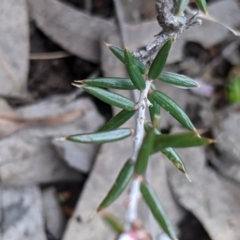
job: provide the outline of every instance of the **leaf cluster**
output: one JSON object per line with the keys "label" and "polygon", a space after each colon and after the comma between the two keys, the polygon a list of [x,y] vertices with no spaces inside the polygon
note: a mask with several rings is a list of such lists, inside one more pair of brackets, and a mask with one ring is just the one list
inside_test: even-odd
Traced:
{"label": "leaf cluster", "polygon": [[[120,195],[128,185],[132,178],[140,182],[140,190],[143,198],[158,223],[171,239],[177,239],[166,214],[153,190],[144,177],[145,172],[147,168],[150,156],[155,153],[161,152],[172,162],[179,171],[188,176],[183,161],[174,149],[177,148],[185,148],[205,145],[211,143],[212,140],[200,136],[198,132],[185,112],[175,101],[155,87],[154,81],[161,81],[176,87],[184,88],[185,89],[198,87],[197,83],[188,77],[183,75],[163,71],[173,41],[170,37],[163,45],[152,62],[150,66],[145,66],[142,62],[135,58],[127,48],[123,49],[107,44],[106,45],[115,56],[125,65],[129,78],[109,77],[88,79],[75,81],[74,86],[81,88],[88,93],[113,106],[120,108],[121,111],[96,132],[92,133],[77,134],[66,137],[65,140],[88,144],[98,144],[122,140],[134,134],[136,130],[132,128],[122,128],[120,127],[138,112],[139,104],[119,94],[113,93],[108,89],[129,90],[138,89],[141,93],[146,87],[146,80],[152,81],[150,89],[147,96],[148,108],[150,116],[150,121],[145,122],[145,135],[136,160],[129,158],[123,166],[118,175],[113,185],[105,197],[99,205],[96,211],[99,212],[111,205]],[[161,108],[167,111],[184,127],[188,130],[187,132],[169,135],[161,133],[160,122]],[[108,215],[104,215],[104,218],[119,234],[123,229],[122,225],[118,223],[116,219]],[[177,12],[180,13],[184,10],[189,1],[179,0]],[[206,2],[203,0],[195,0],[201,11],[206,12]]]}

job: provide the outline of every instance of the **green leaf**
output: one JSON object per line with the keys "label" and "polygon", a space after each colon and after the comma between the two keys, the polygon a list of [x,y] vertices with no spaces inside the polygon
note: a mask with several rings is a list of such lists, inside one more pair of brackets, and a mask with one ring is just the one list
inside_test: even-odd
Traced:
{"label": "green leaf", "polygon": [[184,13],[183,12],[185,9],[189,1],[190,0],[178,0],[177,7],[176,15],[177,14],[179,16],[180,16]]}
{"label": "green leaf", "polygon": [[99,129],[99,132],[108,131],[116,129],[121,126],[131,118],[136,112],[136,110],[129,111],[125,110],[122,110],[115,116],[107,122],[104,126]]}
{"label": "green leaf", "polygon": [[125,62],[128,74],[129,75],[131,80],[132,80],[133,85],[139,90],[144,90],[146,86],[145,80],[144,79],[138,67],[135,63],[135,60],[132,55],[127,48],[125,48],[124,53],[125,58]]}
{"label": "green leaf", "polygon": [[158,78],[162,71],[164,67],[167,60],[168,55],[172,44],[172,39],[170,39],[166,42],[165,42],[161,49],[159,51],[152,63],[149,70],[148,74],[149,78],[154,80],[154,79]]}
{"label": "green leaf", "polygon": [[109,206],[111,204],[117,199],[127,186],[129,183],[133,175],[134,171],[134,163],[131,161],[133,160],[128,160],[123,167],[120,172],[115,182],[111,188],[107,195],[103,200],[97,209],[98,212]]}
{"label": "green leaf", "polygon": [[[180,157],[175,151],[173,148],[169,147],[157,151],[161,151],[178,169],[179,170],[191,181],[186,171],[185,165],[184,164]],[[152,128],[152,124],[150,123],[145,123],[144,125],[145,131],[149,132]],[[155,134],[159,136],[160,135],[162,134],[161,131],[155,128],[154,130]],[[156,146],[156,141],[154,144],[154,149]],[[165,135],[168,136],[170,135]]]}
{"label": "green leaf", "polygon": [[90,94],[111,105],[114,106],[127,110],[132,111],[130,110],[135,110],[135,103],[133,102],[129,99],[118,94],[99,88],[96,87],[86,86],[85,85],[81,87]]}
{"label": "green leaf", "polygon": [[187,176],[187,174],[185,166],[183,162],[180,157],[173,148],[169,147],[167,148],[166,148],[160,151],[178,168],[178,170],[179,170],[185,175]]}
{"label": "green leaf", "polygon": [[[170,147],[168,147],[166,148],[161,150],[162,153],[177,167],[189,180],[190,182],[190,179],[186,171],[185,165],[184,164],[180,157],[174,149]],[[160,130],[156,131],[155,132],[156,135],[160,135],[162,134]]]}
{"label": "green leaf", "polygon": [[[106,78],[100,78],[88,79],[76,81],[74,81],[81,84],[85,84],[89,86],[104,88],[109,88],[125,90],[132,90],[136,89],[131,80],[127,78],[121,78],[110,77]],[[75,86],[80,87],[82,85],[74,84]]]}
{"label": "green leaf", "polygon": [[133,134],[133,129],[126,129],[122,128],[124,129],[119,129],[105,132],[101,132],[84,134],[78,134],[69,136],[65,138],[65,140],[82,143],[93,144],[99,144],[104,143],[117,141],[128,137]]}
{"label": "green leaf", "polygon": [[213,143],[213,140],[211,139],[200,137],[199,138],[198,133],[188,132],[186,133],[181,133],[168,135],[164,134],[155,136],[153,151],[152,153],[157,153],[155,152],[161,151],[169,147],[176,148],[185,148],[192,147],[201,146]]}
{"label": "green leaf", "polygon": [[[111,51],[121,62],[125,64],[126,63],[125,59],[124,52],[123,50],[119,48],[109,44],[106,44],[106,45]],[[147,72],[147,68],[142,62],[135,58],[134,57],[135,62],[139,69],[142,74],[145,74]]]}
{"label": "green leaf", "polygon": [[160,226],[167,235],[173,240],[177,240],[176,236],[168,218],[156,195],[152,188],[151,189],[150,185],[145,182],[142,182],[140,186],[140,189],[144,200],[150,209],[154,217]]}
{"label": "green leaf", "polygon": [[199,9],[206,14],[208,13],[207,9],[207,5],[206,0],[195,0],[196,3]]}
{"label": "green leaf", "polygon": [[236,103],[240,102],[240,76],[235,76],[237,75],[233,76],[229,79],[229,82],[226,87],[226,95],[228,99],[231,103]]}
{"label": "green leaf", "polygon": [[110,227],[115,233],[120,234],[123,232],[124,232],[124,227],[121,221],[112,215],[108,213],[104,212],[101,215],[101,216],[103,219]]}
{"label": "green leaf", "polygon": [[190,88],[199,87],[198,83],[197,83],[188,77],[187,77],[183,75],[178,74],[169,72],[162,72],[158,78],[157,79],[162,81],[163,82],[174,85],[175,86],[183,88]]}
{"label": "green leaf", "polygon": [[194,126],[186,114],[180,107],[179,105],[166,95],[159,91],[155,90],[152,92],[152,96],[155,101],[163,108],[168,112],[185,127],[191,131],[196,131],[195,127]]}
{"label": "green leaf", "polygon": [[160,105],[155,101],[154,100],[152,96],[150,95],[152,94],[148,94],[148,99],[152,105],[153,106],[149,106],[149,111],[152,124],[155,128],[160,129]]}
{"label": "green leaf", "polygon": [[148,163],[149,155],[151,154],[153,146],[155,134],[154,131],[153,127],[151,130],[147,132],[144,138],[141,148],[140,148],[136,162],[135,169],[135,173],[140,175],[144,173],[146,170]]}

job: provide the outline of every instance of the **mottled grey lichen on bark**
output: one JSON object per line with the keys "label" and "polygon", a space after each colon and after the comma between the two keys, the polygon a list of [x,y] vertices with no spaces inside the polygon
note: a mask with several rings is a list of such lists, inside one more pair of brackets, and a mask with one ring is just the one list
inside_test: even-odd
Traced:
{"label": "mottled grey lichen on bark", "polygon": [[180,16],[175,16],[176,8],[175,10],[176,4],[176,0],[156,0],[156,6],[158,14],[157,19],[158,23],[162,30],[154,37],[156,37],[153,42],[146,46],[145,50],[141,50],[139,51],[133,52],[133,55],[145,64],[150,64],[154,58],[156,54],[161,47],[168,39],[173,38],[175,41],[178,37],[178,36],[192,27],[201,24],[201,20],[197,18],[197,14],[188,19],[184,13]]}

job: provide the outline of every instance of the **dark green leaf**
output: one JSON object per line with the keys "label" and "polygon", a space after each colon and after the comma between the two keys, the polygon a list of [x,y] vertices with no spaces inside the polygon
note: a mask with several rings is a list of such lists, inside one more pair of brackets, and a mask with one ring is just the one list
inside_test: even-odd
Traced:
{"label": "dark green leaf", "polygon": [[[127,78],[121,78],[109,77],[107,78],[98,78],[75,81],[76,82],[81,84],[85,84],[89,86],[104,88],[109,88],[125,90],[131,90],[136,89],[131,80]],[[75,84],[73,85],[77,86],[77,84]],[[81,85],[78,86],[81,87]]]}
{"label": "dark green leaf", "polygon": [[141,148],[140,148],[136,162],[135,169],[135,173],[139,174],[143,174],[146,170],[148,163],[149,155],[150,155],[152,151],[154,138],[155,136],[154,129],[152,128],[151,130],[147,132],[144,138]]}
{"label": "dark green leaf", "polygon": [[144,79],[138,67],[135,63],[135,60],[132,55],[127,48],[125,48],[124,53],[125,58],[125,62],[128,74],[129,75],[132,82],[135,87],[140,90],[144,90],[146,86],[145,80]]}
{"label": "dark green leaf", "polygon": [[177,7],[177,13],[175,13],[179,16],[181,16],[187,5],[189,1],[190,0],[178,0]]}
{"label": "dark green leaf", "polygon": [[109,104],[123,109],[131,111],[131,110],[135,110],[135,103],[133,102],[129,99],[118,94],[99,88],[96,87],[86,86],[85,85],[81,87],[87,92],[92,95]]}
{"label": "dark green leaf", "polygon": [[142,182],[140,186],[140,189],[144,200],[150,209],[154,217],[160,226],[167,235],[173,240],[177,240],[177,239],[174,232],[169,220],[166,214],[157,197],[155,193],[150,186],[150,185],[145,182]]}
{"label": "dark green leaf", "polygon": [[184,148],[200,146],[209,144],[213,143],[213,140],[212,139],[204,138],[199,137],[197,133],[189,132],[185,133],[181,133],[169,135],[164,134],[155,136],[153,151],[153,153],[160,151],[169,147],[176,148]]}
{"label": "dark green leaf", "polygon": [[131,111],[123,110],[122,110],[115,116],[106,123],[99,131],[99,132],[108,131],[116,129],[121,126],[131,118],[136,112],[136,110]]}
{"label": "dark green leaf", "polygon": [[186,114],[180,107],[179,105],[166,95],[159,91],[155,90],[154,90],[152,94],[153,99],[163,108],[168,112],[176,119],[185,127],[191,131],[196,131],[195,127],[194,126],[191,121]]}
{"label": "dark green leaf", "polygon": [[128,137],[133,133],[133,129],[126,129],[122,128],[124,129],[119,129],[105,132],[101,132],[84,134],[78,134],[69,136],[65,138],[65,140],[77,142],[81,143],[98,144],[104,143],[117,141]]}
{"label": "dark green leaf", "polygon": [[186,169],[183,162],[180,157],[174,150],[174,149],[169,147],[160,151],[177,167],[183,174],[187,175]]}
{"label": "dark green leaf", "polygon": [[166,83],[171,84],[178,87],[185,88],[190,88],[199,87],[199,85],[194,81],[188,77],[187,77],[183,75],[178,74],[169,72],[162,72],[158,78],[158,80],[160,80]]}
{"label": "dark green leaf", "polygon": [[124,227],[121,221],[112,215],[108,213],[105,212],[101,214],[101,216],[103,219],[111,228],[115,233],[119,234],[123,232],[124,232]]}
{"label": "dark green leaf", "polygon": [[[125,60],[124,51],[121,49],[112,45],[108,44],[106,44],[107,46],[111,51],[119,60],[125,64],[126,63]],[[147,72],[147,68],[142,62],[135,58],[134,57],[135,62],[139,69],[142,74],[145,74]]]}
{"label": "dark green leaf", "polygon": [[111,188],[107,195],[103,200],[97,209],[98,212],[102,210],[107,207],[117,199],[127,186],[129,183],[133,175],[134,171],[134,165],[132,161],[130,160],[128,160],[123,167],[120,172],[115,182]]}
{"label": "dark green leaf", "polygon": [[172,44],[172,39],[170,39],[166,42],[165,42],[161,49],[159,51],[152,63],[149,70],[148,74],[149,78],[154,80],[155,79],[159,77],[164,67],[167,60],[168,55]]}
{"label": "dark green leaf", "polygon": [[196,4],[197,4],[199,9],[206,14],[208,13],[207,9],[207,5],[206,0],[195,0]]}

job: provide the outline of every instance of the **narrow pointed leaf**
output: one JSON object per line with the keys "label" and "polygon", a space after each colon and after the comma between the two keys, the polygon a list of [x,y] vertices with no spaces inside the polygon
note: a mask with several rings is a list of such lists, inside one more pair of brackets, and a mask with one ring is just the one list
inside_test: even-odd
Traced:
{"label": "narrow pointed leaf", "polygon": [[153,151],[153,153],[160,151],[169,147],[176,148],[184,148],[201,146],[213,143],[213,140],[208,138],[200,137],[196,133],[190,132],[186,132],[188,133],[181,133],[168,135],[164,134],[155,136]]}
{"label": "narrow pointed leaf", "polygon": [[145,81],[138,67],[135,63],[135,61],[132,55],[127,48],[125,48],[124,53],[125,58],[125,62],[128,74],[133,84],[137,89],[141,90],[145,89],[146,85]]}
{"label": "narrow pointed leaf", "polygon": [[159,80],[166,83],[171,84],[177,87],[186,88],[192,88],[199,87],[198,83],[194,81],[188,77],[184,76],[184,75],[168,72],[162,72],[158,78],[158,80]]}
{"label": "narrow pointed leaf", "polygon": [[154,217],[160,226],[163,230],[172,240],[176,240],[177,239],[169,220],[166,214],[157,197],[155,193],[148,183],[144,182],[142,182],[140,186],[140,189],[144,200],[150,209]]}
{"label": "narrow pointed leaf", "polygon": [[162,71],[164,67],[167,60],[168,55],[172,44],[172,39],[169,39],[162,47],[159,51],[152,63],[149,70],[148,74],[149,78],[154,80],[154,79],[158,78]]}
{"label": "narrow pointed leaf", "polygon": [[84,134],[79,134],[68,136],[65,140],[82,143],[93,144],[99,144],[104,143],[117,141],[128,137],[133,134],[133,129],[126,129],[122,128],[124,129],[119,129],[105,132],[101,132]]}
{"label": "narrow pointed leaf", "polygon": [[153,99],[163,108],[168,112],[185,127],[191,131],[196,131],[195,127],[194,126],[191,121],[186,114],[180,107],[179,105],[166,95],[159,91],[155,90],[154,90],[152,94]]}
{"label": "narrow pointed leaf", "polygon": [[135,110],[135,103],[133,102],[129,99],[118,94],[99,88],[95,87],[87,86],[84,85],[82,88],[87,92],[92,95],[109,104],[123,109],[131,111],[131,110]]}
{"label": "narrow pointed leaf", "polygon": [[177,15],[180,16],[181,16],[187,5],[189,1],[190,0],[178,0],[177,7]]}
{"label": "narrow pointed leaf", "polygon": [[[88,79],[77,81],[74,82],[78,82],[81,84],[85,84],[89,86],[104,88],[108,88],[124,90],[132,90],[136,89],[131,80],[127,78],[121,78],[110,77],[106,78],[100,78]],[[81,85],[80,86],[81,88]]]}
{"label": "narrow pointed leaf", "polygon": [[153,127],[151,130],[147,132],[144,138],[141,148],[140,148],[136,162],[135,169],[135,173],[142,175],[146,170],[148,163],[149,155],[150,155],[152,151],[155,135]]}
{"label": "narrow pointed leaf", "polygon": [[[106,44],[107,46],[111,51],[119,60],[125,64],[126,63],[125,59],[124,52],[123,50],[119,48],[109,44]],[[135,58],[134,57],[135,62],[139,69],[142,74],[145,74],[147,72],[147,68],[142,62]]]}
{"label": "narrow pointed leaf", "polygon": [[[180,157],[173,148],[169,147],[168,147],[164,149],[159,150],[179,169],[179,170],[186,175],[187,175],[186,169],[184,164]],[[145,131],[149,132],[152,128],[152,124],[151,123],[147,123],[145,124],[144,125]],[[154,130],[155,136],[156,134],[155,138],[160,135],[162,134],[161,131],[155,128]],[[156,147],[156,143],[155,141],[154,147]],[[165,135],[168,136],[170,135]]]}
{"label": "narrow pointed leaf", "polygon": [[101,132],[113,130],[119,128],[121,126],[131,118],[136,112],[136,110],[129,111],[125,110],[122,110],[115,116],[111,119],[101,128],[100,128],[99,132]]}
{"label": "narrow pointed leaf", "polygon": [[124,232],[124,227],[121,221],[114,216],[108,213],[105,212],[101,214],[101,216],[103,219],[110,227],[115,233],[120,234],[123,232]]}
{"label": "narrow pointed leaf", "polygon": [[187,174],[185,166],[183,162],[180,157],[173,148],[169,147],[167,148],[166,148],[160,151],[178,168],[178,170],[179,170],[184,174],[186,175]]}
{"label": "narrow pointed leaf", "polygon": [[[185,166],[182,160],[175,150],[173,148],[169,147],[166,148],[161,150],[162,153],[175,165],[178,169],[179,170],[185,175],[188,176],[186,170]],[[158,135],[162,135],[161,131],[159,130],[154,132],[156,133],[154,134]]]}
{"label": "narrow pointed leaf", "polygon": [[149,111],[152,124],[155,128],[160,129],[160,105],[155,101],[154,100],[150,93],[148,96],[148,99],[152,105],[153,106],[149,106]]}
{"label": "narrow pointed leaf", "polygon": [[206,0],[195,0],[196,3],[199,9],[206,14],[208,13],[207,9],[207,5]]}
{"label": "narrow pointed leaf", "polygon": [[103,200],[97,209],[98,212],[102,210],[107,207],[117,199],[127,186],[129,183],[133,175],[134,171],[134,163],[130,160],[128,160],[123,167],[120,172],[115,182],[111,188],[107,195]]}

